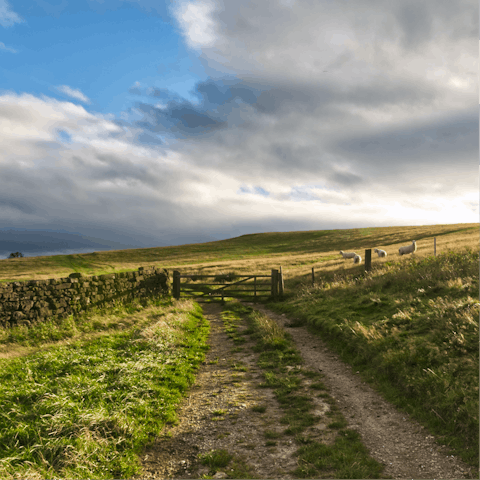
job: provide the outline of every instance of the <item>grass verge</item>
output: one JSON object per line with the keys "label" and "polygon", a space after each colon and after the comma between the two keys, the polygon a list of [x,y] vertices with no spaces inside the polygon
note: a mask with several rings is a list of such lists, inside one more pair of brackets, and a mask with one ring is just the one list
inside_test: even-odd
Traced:
{"label": "grass verge", "polygon": [[[44,350],[24,356],[0,360],[0,478],[127,478],[140,472],[138,455],[160,432],[165,424],[176,422],[175,407],[193,382],[197,367],[204,359],[209,326],[198,304],[189,301],[173,303],[169,300],[161,300],[142,311],[137,311],[136,317],[125,322],[125,318],[118,318],[127,327],[118,331],[113,330],[114,315],[110,313],[110,329],[102,335],[88,340],[72,340],[70,344],[50,346]],[[31,336],[25,335],[20,341],[31,342]],[[72,320],[76,329],[86,324],[81,321],[77,324]],[[38,345],[42,340],[34,336]]]}
{"label": "grass verge", "polygon": [[387,262],[365,275],[325,274],[315,286],[304,286],[291,294],[281,303],[267,304],[273,311],[290,313],[295,316],[294,325],[307,325],[313,333],[321,332],[322,336],[343,360],[355,366],[366,380],[377,387],[391,403],[410,414],[429,429],[444,444],[478,471],[479,461],[479,342],[478,331],[479,305],[478,252],[467,249],[462,251],[448,252],[435,257],[402,259],[398,262]]}

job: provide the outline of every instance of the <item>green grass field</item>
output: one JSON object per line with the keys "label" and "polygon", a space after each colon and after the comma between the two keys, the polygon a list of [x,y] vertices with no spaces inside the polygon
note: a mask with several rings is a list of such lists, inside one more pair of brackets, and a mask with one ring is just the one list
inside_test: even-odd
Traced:
{"label": "green grass field", "polygon": [[[89,275],[132,270],[150,265],[192,273],[221,274],[226,272],[268,274],[272,268],[283,267],[286,295],[283,301],[269,304],[272,309],[289,313],[295,322],[320,335],[390,401],[414,416],[478,472],[478,416],[479,224],[444,225],[258,234],[203,244],[49,257],[34,257],[0,260],[0,282],[64,277],[75,271]],[[36,325],[0,329],[0,478],[127,478],[139,470],[137,455],[167,423],[175,420],[176,404],[187,392],[205,352],[208,326],[197,303],[159,299],[143,306],[137,303]],[[355,250],[363,256],[363,249],[379,247],[387,251],[387,259],[372,258],[373,270],[366,275],[363,267],[340,257],[339,250]],[[398,248],[414,239],[418,242],[415,256],[398,257]],[[316,450],[306,444],[304,454],[306,459]],[[433,237],[437,238],[437,258],[433,257]],[[311,282],[312,266],[315,270],[316,285]],[[298,476],[308,476],[311,472],[301,471]]]}
{"label": "green grass field", "polygon": [[47,257],[29,257],[0,260],[0,282],[65,277],[74,272],[92,275],[135,270],[139,267],[152,265],[173,270],[178,269],[185,273],[195,273],[214,274],[232,270],[238,273],[267,273],[281,264],[291,277],[307,273],[313,267],[325,270],[350,269],[354,266],[342,260],[338,252],[356,249],[363,258],[363,250],[367,248],[382,248],[392,257],[398,257],[398,248],[417,239],[417,256],[433,255],[433,238],[437,237],[437,253],[468,246],[477,250],[479,245],[479,224],[457,224],[410,227],[386,227],[355,229],[252,234],[215,242],[167,247],[121,250],[72,255],[58,255]]}

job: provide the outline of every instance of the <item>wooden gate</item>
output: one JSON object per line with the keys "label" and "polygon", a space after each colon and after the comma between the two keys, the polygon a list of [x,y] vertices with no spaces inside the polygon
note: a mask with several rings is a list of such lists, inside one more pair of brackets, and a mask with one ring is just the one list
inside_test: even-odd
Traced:
{"label": "wooden gate", "polygon": [[[173,271],[173,295],[175,299],[196,297],[196,301],[202,302],[210,302],[217,299],[223,302],[225,297],[232,297],[242,299],[255,301],[260,297],[271,297],[275,299],[279,296],[283,296],[284,284],[282,271],[280,266],[280,271],[273,269],[271,275],[232,275],[228,274],[206,275],[195,274],[187,275],[182,274],[178,271]],[[202,282],[197,284],[197,280],[213,278],[215,280],[210,283]],[[182,283],[181,279],[187,279],[187,281]],[[268,279],[267,283],[264,279]],[[256,279],[263,279],[259,281]]]}

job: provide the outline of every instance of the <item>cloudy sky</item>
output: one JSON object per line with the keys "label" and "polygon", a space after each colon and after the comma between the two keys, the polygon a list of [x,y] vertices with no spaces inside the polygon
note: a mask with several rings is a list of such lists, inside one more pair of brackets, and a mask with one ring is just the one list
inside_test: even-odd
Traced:
{"label": "cloudy sky", "polygon": [[0,0],[0,242],[8,242],[15,230],[55,250],[70,234],[104,248],[141,247],[209,241],[256,232],[479,222],[478,145],[478,0],[222,0],[181,1],[135,0]]}

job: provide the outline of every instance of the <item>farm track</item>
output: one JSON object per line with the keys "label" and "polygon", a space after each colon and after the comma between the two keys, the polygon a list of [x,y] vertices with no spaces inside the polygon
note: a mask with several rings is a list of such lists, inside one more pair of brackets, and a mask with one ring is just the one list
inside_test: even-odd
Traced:
{"label": "farm track", "polygon": [[[313,336],[304,328],[287,328],[302,356],[306,366],[325,375],[323,382],[329,387],[330,392],[351,428],[355,429],[361,436],[364,444],[374,459],[385,465],[384,473],[398,479],[410,478],[425,479],[450,479],[479,478],[471,467],[458,458],[447,453],[448,449],[436,443],[433,436],[421,425],[406,414],[399,411],[382,397],[370,386],[362,381],[356,373],[352,371],[351,367],[340,360],[337,355],[331,352],[318,336]],[[284,315],[278,315],[260,305],[248,304],[272,318],[283,328],[290,320]]]}
{"label": "farm track", "polygon": [[[204,313],[211,324],[210,349],[188,396],[178,410],[179,424],[168,429],[170,435],[159,438],[156,443],[142,454],[143,474],[137,479],[184,478],[200,478],[210,470],[200,463],[198,456],[221,448],[235,456],[235,461],[252,478],[293,478],[292,471],[297,467],[296,444],[293,436],[280,435],[275,446],[266,446],[265,431],[281,433],[285,428],[278,422],[284,414],[270,388],[257,388],[264,378],[256,363],[258,355],[251,351],[252,342],[243,343],[243,352],[232,352],[236,345],[225,333],[219,305],[204,305]],[[305,362],[304,368],[319,371],[324,375],[323,381],[351,429],[358,431],[372,458],[385,465],[384,475],[399,479],[451,479],[478,478],[472,468],[447,453],[447,449],[438,445],[423,427],[387,402],[326,347],[319,337],[313,336],[303,328],[288,328],[289,319],[284,315],[275,314],[261,305],[248,304],[273,319],[290,333]],[[320,398],[314,398],[319,423],[308,430],[308,435],[320,442],[332,443],[337,433],[326,428],[327,418],[321,419],[330,407]],[[232,475],[231,464],[225,468],[219,468],[215,478],[224,478]],[[250,408],[257,405],[267,405],[265,413],[255,412]],[[247,372],[239,372],[235,365],[247,366]],[[308,382],[304,382],[305,392],[308,393]]]}

